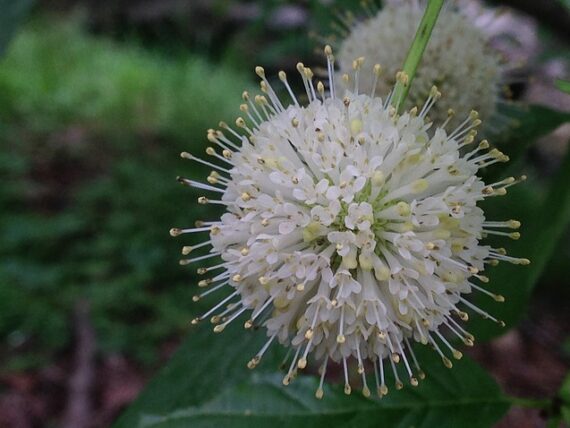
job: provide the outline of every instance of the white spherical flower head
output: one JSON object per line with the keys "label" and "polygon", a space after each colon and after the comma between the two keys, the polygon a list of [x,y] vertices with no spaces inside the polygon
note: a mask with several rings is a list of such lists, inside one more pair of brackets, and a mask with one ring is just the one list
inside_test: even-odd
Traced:
{"label": "white spherical flower head", "polygon": [[[472,16],[474,10],[449,7],[442,11],[422,59],[413,83],[414,90],[405,102],[406,109],[421,104],[427,97],[432,86],[436,84],[445,96],[431,111],[429,116],[436,121],[444,121],[450,108],[456,111],[457,117],[450,123],[455,126],[475,108],[485,122],[494,115],[501,92],[501,79],[503,72],[499,55],[489,44],[489,36],[486,30],[492,19],[487,19],[483,22]],[[383,8],[373,16],[363,21],[357,21],[349,15],[345,22],[348,34],[344,34],[339,44],[338,59],[340,74],[351,71],[353,59],[362,56],[373,62],[381,64],[386,72],[378,79],[379,93],[387,93],[394,84],[394,76],[405,59],[423,14],[423,2],[399,1]],[[363,75],[360,80],[360,89],[365,93],[371,92],[375,77],[371,75]],[[481,27],[476,26],[480,21]]]}
{"label": "white spherical flower head", "polygon": [[[291,99],[289,106],[283,103],[269,83],[262,68],[256,68],[264,95],[251,99],[246,92],[241,109],[247,119],[237,118],[235,130],[222,122],[221,129],[208,131],[210,162],[183,152],[182,156],[214,168],[206,183],[180,178],[182,183],[210,192],[213,196],[198,198],[200,203],[222,205],[227,210],[218,221],[201,222],[191,229],[172,229],[171,234],[210,233],[203,243],[182,249],[184,254],[212,246],[208,253],[181,261],[185,264],[218,257],[222,260],[198,269],[198,274],[207,275],[198,285],[209,289],[194,298],[198,300],[207,294],[229,290],[219,303],[192,322],[211,319],[217,333],[245,313],[245,327],[263,326],[269,339],[247,365],[253,369],[275,339],[294,350],[283,382],[287,385],[310,358],[321,362],[321,382],[316,394],[320,399],[327,366],[331,360],[343,365],[346,393],[350,393],[348,358],[355,359],[362,378],[364,396],[371,394],[365,377],[365,361],[369,359],[376,375],[378,394],[388,393],[384,378],[385,359],[396,377],[396,388],[402,387],[402,372],[414,386],[423,375],[411,345],[414,341],[431,345],[449,368],[452,364],[446,354],[460,359],[461,353],[452,346],[448,336],[456,336],[471,346],[474,339],[460,323],[468,317],[463,307],[496,322],[501,322],[463,297],[476,289],[501,302],[503,298],[484,289],[487,278],[481,274],[487,265],[504,261],[527,265],[528,260],[507,256],[504,250],[480,244],[481,239],[491,234],[518,239],[518,221],[488,221],[477,204],[485,198],[503,195],[517,180],[509,178],[487,186],[477,175],[478,170],[508,158],[484,141],[475,144],[476,127],[481,123],[474,111],[459,126],[449,131],[444,126],[434,127],[425,118],[440,93],[433,87],[423,107],[398,114],[389,95],[385,100],[355,91],[335,94],[333,72],[329,74],[328,92],[322,82],[313,83],[311,69],[298,64],[309,102],[304,106],[294,94],[283,71],[278,75]],[[327,45],[328,69],[333,71],[333,54]],[[357,60],[355,76],[364,74],[361,60]]]}

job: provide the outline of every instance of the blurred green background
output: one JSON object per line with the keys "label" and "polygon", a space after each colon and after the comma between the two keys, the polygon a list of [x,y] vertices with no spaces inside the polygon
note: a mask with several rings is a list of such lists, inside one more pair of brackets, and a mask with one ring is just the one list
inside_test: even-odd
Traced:
{"label": "blurred green background", "polygon": [[[27,2],[0,0],[0,43],[8,42],[8,32],[16,30],[0,61],[0,380],[0,411],[11,406],[1,400],[21,390],[23,379],[29,379],[28,398],[43,404],[28,418],[15,419],[23,428],[58,422],[65,408],[65,372],[70,370],[77,343],[74,312],[80,301],[89,303],[88,320],[96,338],[98,368],[119,355],[136,374],[134,392],[114,407],[99,397],[110,409],[97,426],[108,424],[175,347],[195,313],[193,269],[179,267],[177,260],[181,244],[168,235],[169,227],[187,225],[208,214],[194,204],[196,194],[178,185],[174,177],[204,174],[178,158],[179,151],[200,152],[206,148],[205,132],[222,120],[230,121],[237,114],[242,90],[255,86],[253,67],[262,63],[268,70],[291,69],[298,60],[315,61],[314,46],[320,45],[308,32],[327,34],[334,10],[328,1],[134,1],[77,1],[55,0],[37,1],[27,14]],[[548,265],[531,309],[531,317],[564,313],[570,293],[566,277],[570,256],[568,232]],[[568,35],[560,24],[537,12],[534,21],[540,50],[525,72],[542,74],[553,81],[548,66],[559,64],[558,78],[568,70]],[[534,178],[518,198],[523,210],[534,210],[541,202],[542,180],[554,174],[567,137],[565,133],[534,147],[520,162]],[[555,351],[567,362],[570,355],[570,338],[557,335],[561,345]],[[512,87],[521,99],[533,91],[523,80]],[[561,95],[557,109],[568,108],[568,99]],[[59,368],[53,379],[44,373],[49,367]],[[45,393],[55,392],[55,399],[44,401]],[[335,1],[340,10],[351,2]],[[564,10],[564,1],[554,7]],[[519,6],[531,12],[523,1]]]}

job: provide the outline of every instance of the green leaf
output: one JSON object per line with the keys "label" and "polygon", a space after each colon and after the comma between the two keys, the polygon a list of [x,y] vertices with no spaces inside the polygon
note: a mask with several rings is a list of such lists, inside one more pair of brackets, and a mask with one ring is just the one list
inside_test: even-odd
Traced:
{"label": "green leaf", "polygon": [[563,6],[570,10],[570,0],[558,0],[558,4],[559,3]]}
{"label": "green leaf", "polygon": [[562,80],[563,79],[558,79],[555,83],[557,88],[563,92],[568,93],[570,93],[570,81]]}
{"label": "green leaf", "polygon": [[537,139],[550,133],[560,126],[570,121],[570,113],[554,110],[548,107],[537,105],[522,106],[514,104],[504,107],[503,113],[513,120],[514,124],[497,142],[503,151],[511,157],[511,168],[519,166],[519,160],[523,158],[529,148]]}
{"label": "green leaf", "polygon": [[559,392],[559,395],[562,401],[561,408],[561,414],[564,421],[568,424],[570,424],[570,374],[568,374],[563,382],[563,383]]}
{"label": "green leaf", "polygon": [[[519,321],[526,307],[530,295],[553,252],[559,239],[570,222],[570,152],[568,152],[557,175],[552,179],[546,199],[542,200],[530,191],[530,184],[522,183],[510,189],[506,199],[491,201],[494,205],[485,210],[488,217],[495,219],[508,219],[514,217],[522,222],[521,239],[517,241],[501,242],[513,256],[531,259],[531,265],[525,266],[502,263],[489,271],[490,282],[489,287],[492,291],[503,295],[507,301],[503,303],[497,303],[480,293],[475,300],[476,304],[494,316],[506,322],[507,326],[513,326]],[[471,332],[480,340],[488,340],[504,333],[505,329],[474,315],[468,326]]]}
{"label": "green leaf", "polygon": [[340,428],[349,427],[377,427],[380,421],[383,427],[489,427],[505,413],[510,403],[501,393],[494,381],[479,367],[467,358],[456,362],[452,370],[445,368],[436,353],[422,346],[416,353],[428,377],[416,388],[407,386],[399,392],[395,388],[382,400],[369,400],[356,391],[350,396],[345,396],[338,386],[325,387],[325,397],[320,401],[313,396],[319,382],[311,376],[301,376],[286,388],[281,383],[282,375],[264,371],[275,367],[276,357],[270,355],[258,369],[250,372],[245,366],[246,361],[256,352],[263,341],[265,334],[245,332],[241,326],[234,325],[219,336],[214,336],[209,329],[200,328],[191,333],[167,366],[150,384],[138,399],[116,423],[115,428],[229,427],[233,428],[254,426],[259,428],[312,427]]}
{"label": "green leaf", "polygon": [[2,56],[6,49],[17,28],[23,19],[28,13],[35,0],[0,0],[0,56]]}

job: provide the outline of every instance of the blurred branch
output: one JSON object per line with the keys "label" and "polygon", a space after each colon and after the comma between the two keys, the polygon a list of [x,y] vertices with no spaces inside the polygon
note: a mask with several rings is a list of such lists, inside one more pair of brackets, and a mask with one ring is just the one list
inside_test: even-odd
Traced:
{"label": "blurred branch", "polygon": [[96,345],[95,334],[90,321],[89,312],[89,304],[85,301],[80,301],[75,305],[74,314],[74,320],[76,331],[76,342],[75,365],[74,370],[71,374],[68,392],[68,402],[63,419],[62,428],[86,428],[92,425],[93,410],[91,404],[91,394],[95,378],[94,359]]}
{"label": "blurred branch", "polygon": [[568,43],[570,43],[570,11],[566,8],[562,2],[551,0],[491,0],[492,3],[506,5],[531,15],[544,24],[550,27],[558,37]]}

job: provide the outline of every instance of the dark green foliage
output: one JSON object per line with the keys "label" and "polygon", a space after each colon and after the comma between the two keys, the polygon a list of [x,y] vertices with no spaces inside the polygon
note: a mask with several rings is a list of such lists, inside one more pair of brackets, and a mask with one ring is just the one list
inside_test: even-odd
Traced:
{"label": "dark green foliage", "polygon": [[120,47],[84,36],[77,25],[40,23],[20,33],[0,68],[0,173],[3,182],[0,188],[0,277],[0,337],[9,356],[16,350],[20,358],[6,361],[12,369],[35,364],[68,344],[71,333],[70,310],[78,297],[88,297],[101,351],[124,352],[146,362],[154,361],[159,343],[181,331],[192,316],[193,270],[180,268],[176,259],[181,243],[168,236],[169,227],[189,225],[208,214],[195,208],[196,193],[177,184],[175,176],[206,173],[178,156],[183,149],[201,152],[206,128],[217,126],[218,119],[232,120],[246,79],[225,69],[215,68],[195,59],[171,61],[144,52],[135,47]]}
{"label": "dark green foliage", "polygon": [[561,405],[561,413],[562,417],[566,424],[570,424],[570,373],[564,380],[559,394],[562,402]]}
{"label": "dark green foliage", "polygon": [[[504,263],[489,270],[490,283],[489,287],[494,291],[505,296],[506,302],[498,303],[482,296],[478,296],[477,304],[496,317],[505,321],[509,327],[513,327],[523,316],[531,293],[546,266],[570,222],[570,152],[565,158],[557,175],[550,180],[549,186],[543,189],[534,182],[524,183],[509,190],[509,194],[498,204],[496,200],[486,204],[486,212],[489,218],[508,219],[514,217],[522,221],[521,240],[500,244],[508,248],[509,254],[530,259],[531,265],[521,266]],[[469,328],[475,336],[481,340],[487,340],[505,332],[505,329],[479,317],[474,317]]]}
{"label": "dark green foliage", "polygon": [[154,427],[158,428],[231,426],[236,427],[302,427],[321,428],[396,426],[487,427],[502,416],[509,406],[508,401],[501,393],[492,379],[480,368],[467,358],[457,362],[451,370],[445,368],[436,353],[424,347],[418,347],[418,356],[428,376],[417,388],[406,386],[398,392],[389,384],[393,391],[381,400],[363,398],[357,389],[351,396],[345,396],[340,386],[325,386],[325,397],[321,402],[313,396],[319,381],[311,376],[302,376],[285,388],[281,383],[281,375],[274,373],[280,361],[275,350],[265,357],[263,365],[251,373],[244,365],[263,343],[263,334],[247,332],[239,325],[233,325],[212,340],[212,333],[207,326],[197,327],[188,337],[168,365],[151,383],[145,391],[116,424],[114,428]]}
{"label": "dark green foliage", "polygon": [[[570,112],[565,112],[554,110],[548,107],[537,105],[523,105],[515,103],[503,106],[502,113],[508,116],[512,121],[512,125],[502,134],[493,139],[493,142],[500,146],[502,150],[508,154],[511,160],[507,167],[510,171],[514,173],[515,169],[523,168],[524,157],[527,153],[529,148],[534,144],[537,139],[550,133],[563,124],[570,122]],[[494,175],[505,173],[505,168],[493,168]]]}

